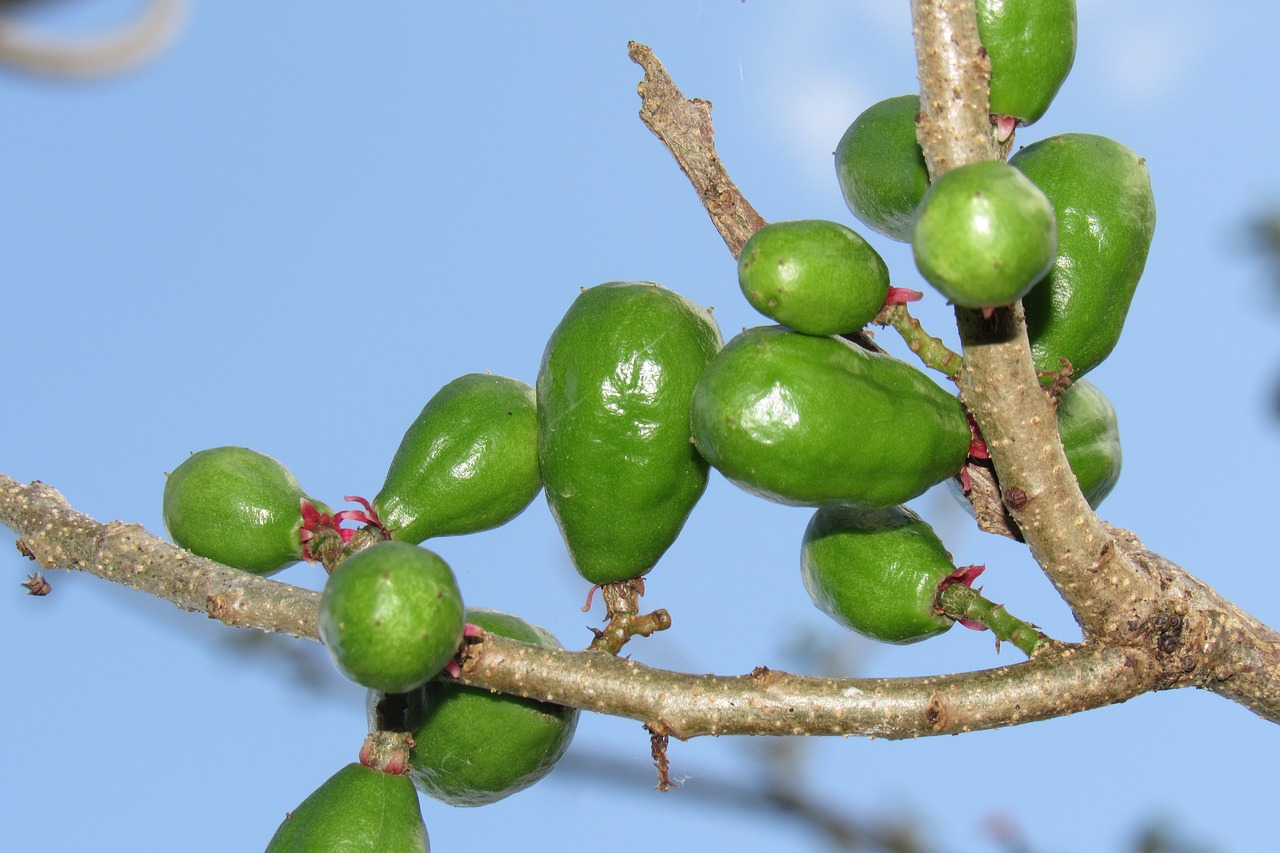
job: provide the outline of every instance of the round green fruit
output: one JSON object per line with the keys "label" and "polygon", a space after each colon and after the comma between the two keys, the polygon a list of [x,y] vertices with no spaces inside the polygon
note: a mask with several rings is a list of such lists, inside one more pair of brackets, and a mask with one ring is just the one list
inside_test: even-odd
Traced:
{"label": "round green fruit", "polygon": [[1045,113],[1072,68],[1076,49],[1077,21],[1075,0],[978,0],[977,7],[979,36],[990,59],[990,111],[992,115],[1013,117],[1022,125],[1034,123]]}
{"label": "round green fruit", "polygon": [[303,545],[300,535],[304,525],[301,503],[308,500],[320,513],[331,514],[329,507],[308,497],[292,474],[281,463],[271,457],[243,447],[226,446],[203,450],[192,454],[167,477],[163,494],[163,521],[174,543],[206,558],[259,575],[270,575],[303,558]]}
{"label": "round green fruit", "polygon": [[464,634],[463,603],[452,571],[442,558],[428,550],[398,541],[381,541],[341,562],[329,577],[321,598],[318,619],[319,633],[339,671],[360,685],[397,694],[416,688],[440,672],[459,649]]}
{"label": "round green fruit", "polygon": [[266,853],[428,853],[430,845],[414,785],[407,776],[389,774],[353,762],[337,772],[286,816],[267,846]]}
{"label": "round green fruit", "polygon": [[578,572],[591,583],[602,584],[638,577],[648,572],[675,539],[707,483],[708,468],[689,442],[689,412],[694,383],[722,341],[711,314],[683,297],[653,282],[612,282],[583,290],[551,335],[536,379],[539,457],[547,499]]}
{"label": "round green fruit", "polygon": [[1019,150],[1009,161],[1042,190],[1054,208],[1057,232],[1057,255],[1047,275],[1024,300],[1028,333],[1036,366],[1041,372],[1056,373],[1063,358],[1071,365],[1075,379],[1083,376],[1109,356],[1120,337],[1131,301],[1145,266],[1156,223],[1155,204],[1146,162],[1123,144],[1098,135],[1072,133],[1051,137]]}
{"label": "round green fruit", "polygon": [[692,431],[697,450],[718,470],[747,491],[785,504],[812,505],[841,502],[867,507],[891,506],[910,499],[959,471],[968,455],[971,433],[960,402],[915,368],[888,356],[868,352],[840,338],[808,336],[777,326],[749,329],[733,339],[708,365],[693,394]]}
{"label": "round green fruit", "polygon": [[920,112],[919,95],[911,94],[892,98],[876,103],[860,114],[845,132],[834,151],[836,172],[847,207],[859,220],[878,233],[901,242],[910,242],[917,208],[929,187],[929,172],[916,136],[917,117]]}
{"label": "round green fruit", "polygon": [[953,169],[936,180],[922,201],[912,237],[913,256],[921,274],[955,305],[968,308],[983,308],[1009,305],[1021,298],[1043,277],[1055,258],[1056,244],[1054,210],[1044,193],[1014,167],[999,161],[980,161]]}
{"label": "round green fruit", "polygon": [[954,621],[937,611],[936,598],[940,584],[956,569],[933,529],[908,508],[898,506],[869,511],[835,504],[817,509],[803,536],[801,563],[804,584],[816,606],[841,624],[868,637],[889,643],[908,644],[948,631]]}
{"label": "round green fruit", "polygon": [[417,544],[431,537],[466,534],[494,528],[514,518],[528,506],[541,488],[537,451],[537,420],[533,387],[519,380],[488,374],[467,374],[449,383],[433,396],[407,430],[392,461],[383,486],[373,503],[380,519],[396,540]]}
{"label": "round green fruit", "polygon": [[1069,464],[1087,501],[1095,509],[1112,490],[1121,473],[1122,455],[1116,413],[1108,398],[1094,385],[1086,380],[1078,380],[1060,396],[1057,408],[1058,430]]}
{"label": "round green fruit", "polygon": [[841,224],[823,220],[798,220],[770,223],[756,231],[743,246],[738,263],[739,284],[748,301],[761,313],[799,332],[817,336],[857,332],[876,316],[886,297],[890,277],[883,259],[859,234]]}
{"label": "round green fruit", "polygon": [[[477,806],[495,802],[532,785],[549,773],[568,747],[580,716],[576,709],[459,684],[432,681],[410,694],[406,718],[415,744],[410,753],[411,778],[423,793],[453,806]],[[466,619],[492,634],[548,648],[561,648],[550,633],[519,618],[499,611],[468,608]]]}

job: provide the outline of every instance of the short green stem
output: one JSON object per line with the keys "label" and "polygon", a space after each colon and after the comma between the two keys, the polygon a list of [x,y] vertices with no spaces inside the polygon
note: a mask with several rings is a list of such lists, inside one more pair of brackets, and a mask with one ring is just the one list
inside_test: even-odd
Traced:
{"label": "short green stem", "polygon": [[941,339],[929,335],[923,328],[919,320],[912,317],[905,303],[889,303],[882,307],[873,323],[884,326],[892,326],[926,366],[939,371],[953,379],[958,375],[963,360],[961,355],[948,348]]}
{"label": "short green stem", "polygon": [[992,631],[999,641],[1012,643],[1030,657],[1039,644],[1048,639],[1034,625],[1010,614],[1003,605],[994,603],[982,596],[980,591],[959,583],[953,583],[941,590],[937,597],[938,606],[943,614],[958,621],[962,619],[982,624]]}

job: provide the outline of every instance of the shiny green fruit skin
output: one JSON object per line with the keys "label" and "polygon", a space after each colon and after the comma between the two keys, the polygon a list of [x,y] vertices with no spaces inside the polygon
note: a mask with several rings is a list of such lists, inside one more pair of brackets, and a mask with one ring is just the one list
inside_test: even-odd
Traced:
{"label": "shiny green fruit skin", "polygon": [[1075,0],[977,0],[979,36],[990,59],[990,111],[992,115],[1014,117],[1022,125],[1031,124],[1043,116],[1072,68],[1076,49],[1077,21]]}
{"label": "shiny green fruit skin", "polygon": [[894,644],[910,644],[944,632],[953,624],[952,620],[936,612],[935,600],[939,584],[955,570],[949,554],[930,526],[909,509],[898,506],[869,511],[836,505],[817,509],[803,536],[801,563],[804,584],[816,606],[839,623],[867,637]]}
{"label": "shiny green fruit skin", "polygon": [[[200,556],[259,575],[270,575],[300,560],[303,554],[300,533],[303,523],[300,502],[309,499],[294,476],[276,459],[243,447],[227,446],[203,450],[192,454],[167,476],[163,496],[163,522],[174,542]],[[321,502],[311,500],[320,513],[332,512]]]}
{"label": "shiny green fruit skin", "polygon": [[1145,162],[1126,146],[1103,136],[1073,133],[1050,137],[1020,150],[1009,160],[1045,193],[1053,206],[1057,225],[1057,255],[1051,270],[1024,300],[1028,332],[1037,369],[1047,373],[1058,372],[1065,357],[1072,366],[1075,379],[1083,376],[1106,358],[1119,340],[1127,312],[1144,269],[1156,222],[1155,203]]}
{"label": "shiny green fruit skin", "polygon": [[842,136],[835,151],[836,172],[847,207],[859,220],[880,234],[901,242],[910,242],[917,208],[929,186],[929,172],[916,136],[916,118],[920,111],[919,95],[910,93],[876,103],[859,115]]}
{"label": "shiny green fruit skin", "polygon": [[[550,772],[569,746],[580,714],[576,709],[459,684],[432,681],[409,695],[407,715],[414,744],[410,754],[411,777],[421,792],[453,806],[478,806],[495,802],[532,785]],[[562,647],[548,631],[510,614],[469,607],[466,618],[492,634],[548,648]]]}
{"label": "shiny green fruit skin", "polygon": [[735,337],[708,366],[693,392],[693,438],[700,453],[724,475],[748,491],[777,502],[796,505],[847,503],[869,508],[896,505],[916,496],[960,470],[968,454],[971,433],[960,402],[912,366],[887,356],[871,353],[839,338],[807,336],[776,326],[750,329]]}
{"label": "shiny green fruit skin", "polygon": [[392,461],[382,488],[372,503],[394,538],[414,545],[432,537],[473,533],[500,526],[523,511],[542,488],[537,456],[537,421],[533,388],[520,380],[488,374],[468,374],[451,381],[431,398],[405,434]]}
{"label": "shiny green fruit skin", "polygon": [[1079,380],[1061,394],[1057,407],[1058,430],[1069,464],[1087,501],[1095,509],[1112,490],[1121,474],[1122,456],[1116,413],[1108,398],[1094,385],[1086,380]]}
{"label": "shiny green fruit skin", "polygon": [[843,225],[825,220],[799,220],[770,223],[757,230],[744,245],[738,260],[738,281],[747,300],[762,314],[797,331],[814,335],[848,334],[860,330],[875,317],[884,302],[889,284],[889,272],[882,258],[859,234]]}
{"label": "shiny green fruit skin", "polygon": [[353,762],[334,774],[285,818],[268,844],[265,853],[429,853],[430,847],[415,788],[407,776],[388,774]]}
{"label": "shiny green fruit skin", "polygon": [[710,313],[672,291],[652,282],[612,282],[583,290],[554,331],[543,355],[536,386],[539,429],[539,456],[547,500],[579,573],[593,585],[614,582],[645,575],[672,543],[707,484],[708,468],[689,442],[689,411],[694,383],[723,341]]}
{"label": "shiny green fruit skin", "polygon": [[1046,274],[1054,260],[1057,240],[1053,208],[1043,192],[1016,169],[1001,161],[980,161],[956,168],[940,176],[927,192],[919,210],[912,238],[913,255],[920,273],[954,305],[969,308],[1008,306],[1024,296]]}
{"label": "shiny green fruit skin", "polygon": [[439,673],[456,653],[463,639],[464,608],[453,572],[441,557],[426,549],[389,539],[373,545],[341,562],[328,579],[321,597],[318,620],[319,634],[336,666],[350,680],[370,688],[395,693],[411,691]]}

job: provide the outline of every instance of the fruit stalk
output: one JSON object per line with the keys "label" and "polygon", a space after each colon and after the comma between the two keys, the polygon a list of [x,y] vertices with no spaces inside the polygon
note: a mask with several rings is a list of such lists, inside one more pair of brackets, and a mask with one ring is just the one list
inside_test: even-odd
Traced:
{"label": "fruit stalk", "polygon": [[1006,610],[1002,604],[997,604],[984,597],[979,590],[959,583],[948,584],[939,592],[937,600],[940,611],[945,615],[957,621],[973,622],[990,629],[999,642],[1010,642],[1030,657],[1042,640],[1046,639],[1034,625],[1014,616]]}
{"label": "fruit stalk", "polygon": [[958,375],[963,358],[953,351],[940,339],[929,334],[918,319],[912,316],[906,304],[898,301],[885,304],[873,322],[883,326],[892,326],[908,346],[919,358],[923,364],[953,379]]}

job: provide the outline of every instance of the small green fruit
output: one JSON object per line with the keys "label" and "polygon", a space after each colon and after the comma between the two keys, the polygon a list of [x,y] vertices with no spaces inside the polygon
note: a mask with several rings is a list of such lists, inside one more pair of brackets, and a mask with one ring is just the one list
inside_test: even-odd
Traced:
{"label": "small green fruit", "polygon": [[286,817],[268,844],[265,853],[428,853],[430,846],[415,787],[407,776],[388,774],[353,762],[333,775]]}
{"label": "small green fruit", "polygon": [[845,132],[835,151],[836,172],[847,207],[859,220],[877,232],[900,242],[910,242],[917,208],[929,186],[929,172],[916,136],[916,122],[920,109],[919,95],[909,94],[878,102],[860,114]]}
{"label": "small green fruit", "polygon": [[331,514],[329,507],[308,497],[292,474],[276,459],[243,447],[225,446],[194,452],[167,477],[163,495],[163,522],[174,542],[200,556],[259,575],[270,575],[303,558],[303,545],[300,534],[303,528],[302,501],[310,501],[319,513]]}
{"label": "small green fruit", "polygon": [[447,384],[431,398],[408,429],[392,461],[384,485],[372,504],[394,539],[415,544],[432,537],[472,533],[497,527],[523,512],[541,488],[537,454],[537,420],[533,387],[519,380],[487,374],[467,374]]}
{"label": "small green fruit", "polygon": [[[407,715],[414,745],[410,753],[411,777],[420,790],[438,800],[454,806],[477,806],[495,802],[532,785],[551,771],[571,742],[579,714],[576,709],[454,683],[432,681],[410,694]],[[551,633],[510,614],[469,607],[466,619],[491,633],[548,648],[561,648]]]}
{"label": "small green fruit", "polygon": [[892,506],[917,496],[933,485],[958,472],[967,457],[971,434],[961,403],[914,367],[887,356],[870,353],[842,339],[804,335],[777,326],[749,329],[733,339],[709,364],[694,390],[692,420],[694,441],[699,452],[728,478],[750,492],[784,504],[809,505],[844,502],[866,507]]}
{"label": "small green fruit", "polygon": [[978,0],[977,7],[979,36],[990,59],[990,111],[992,115],[1013,117],[1022,125],[1032,124],[1044,114],[1071,70],[1076,52],[1077,21],[1075,0]]}
{"label": "small green fruit", "polygon": [[638,577],[648,572],[675,539],[707,483],[707,467],[689,442],[689,411],[694,383],[722,341],[710,313],[674,292],[651,282],[613,282],[583,290],[553,333],[544,352],[537,380],[539,458],[549,506],[557,521],[578,572],[591,583],[602,584]]}
{"label": "small green fruit", "polygon": [[948,171],[933,183],[922,202],[912,237],[913,256],[921,274],[957,307],[982,308],[1009,305],[1021,298],[1042,278],[1054,260],[1056,245],[1054,211],[1044,193],[1016,169],[1000,161],[979,161]]}
{"label": "small green fruit", "polygon": [[840,224],[823,220],[799,220],[770,223],[757,230],[744,245],[738,261],[738,279],[745,297],[761,313],[800,332],[813,335],[830,335],[857,332],[875,317],[884,302],[889,284],[889,271],[879,254],[856,232]]}
{"label": "small green fruit", "polygon": [[1057,254],[1050,271],[1023,302],[1035,366],[1044,373],[1058,372],[1063,358],[1071,364],[1074,378],[1082,377],[1105,359],[1117,344],[1134,294],[1143,271],[1156,224],[1155,202],[1145,161],[1119,142],[1097,135],[1073,133],[1051,137],[1021,149],[1009,160],[1045,193],[1053,207],[1057,225]]}
{"label": "small green fruit", "polygon": [[353,682],[386,692],[399,693],[416,688],[440,672],[459,649],[464,634],[463,603],[452,571],[442,558],[428,550],[398,541],[381,541],[342,561],[330,576],[321,597],[318,621],[319,633],[338,669]]}
{"label": "small green fruit", "polygon": [[898,506],[869,511],[839,505],[822,507],[813,516],[803,536],[801,563],[804,584],[816,606],[841,624],[868,637],[889,643],[908,644],[948,631],[954,621],[936,611],[937,587],[955,570],[949,554],[930,526],[907,508]]}
{"label": "small green fruit", "polygon": [[1057,408],[1058,430],[1069,464],[1087,501],[1095,509],[1112,490],[1121,473],[1122,455],[1116,413],[1108,398],[1094,385],[1086,380],[1078,380],[1060,396]]}

